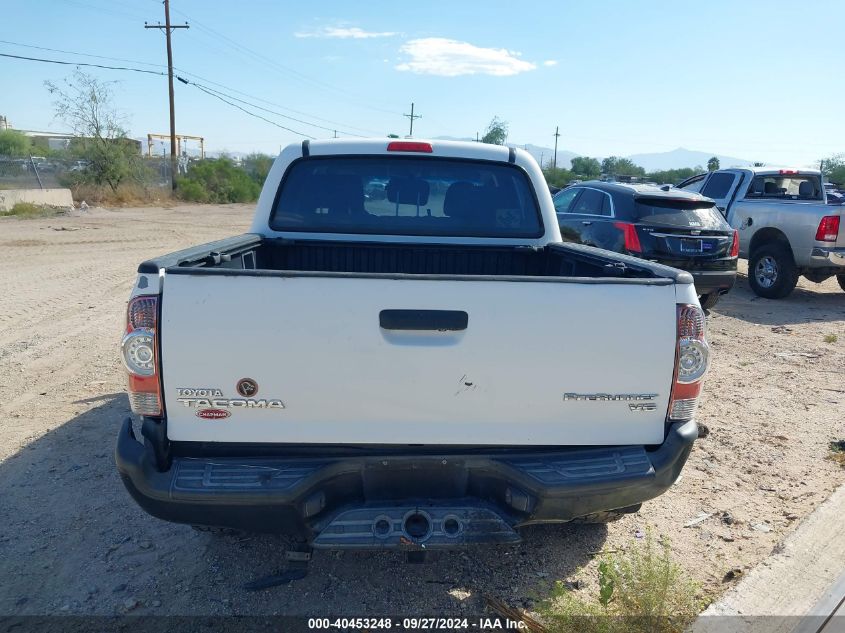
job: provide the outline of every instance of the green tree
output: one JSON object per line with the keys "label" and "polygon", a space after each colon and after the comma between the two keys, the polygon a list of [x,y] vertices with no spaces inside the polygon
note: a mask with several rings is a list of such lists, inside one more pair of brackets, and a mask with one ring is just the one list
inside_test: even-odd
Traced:
{"label": "green tree", "polygon": [[603,173],[609,176],[645,176],[645,169],[637,165],[627,158],[623,158],[614,156],[611,156],[604,159],[601,164],[601,169]]}
{"label": "green tree", "polygon": [[197,202],[223,203],[246,202],[251,202],[257,199],[262,188],[245,170],[238,167],[227,156],[216,159],[208,159],[192,163],[186,176],[177,180],[177,194],[180,198]]}
{"label": "green tree", "polygon": [[574,174],[583,179],[597,179],[601,174],[602,169],[601,164],[596,158],[586,157],[574,157],[571,161],[571,170]]}
{"label": "green tree", "polygon": [[20,132],[13,130],[0,130],[0,155],[17,157],[28,156],[30,152],[31,144],[30,138]]}
{"label": "green tree", "polygon": [[106,184],[115,192],[121,183],[129,179],[141,179],[143,165],[137,145],[127,137],[124,115],[116,109],[113,99],[113,82],[102,82],[92,76],[78,70],[60,84],[45,81],[45,87],[55,99],[54,104],[56,116],[67,124],[75,135],[70,147],[76,155],[88,161],[86,169],[79,174],[80,179],[98,185]]}
{"label": "green tree", "polygon": [[503,145],[507,139],[508,133],[508,123],[494,116],[481,139],[481,142],[490,144]]}
{"label": "green tree", "polygon": [[720,161],[715,155],[708,160],[707,165],[707,170],[711,172],[715,171],[720,169]]}
{"label": "green tree", "polygon": [[247,156],[243,159],[243,166],[246,173],[258,184],[262,186],[275,159],[269,155],[258,153],[254,153]]}
{"label": "green tree", "polygon": [[547,184],[559,187],[564,187],[576,177],[571,171],[563,168],[549,167],[543,170],[543,171]]}
{"label": "green tree", "polygon": [[837,154],[821,160],[821,170],[828,181],[841,185],[845,185],[845,154]]}
{"label": "green tree", "polygon": [[659,170],[647,173],[646,178],[659,184],[676,184],[703,171],[701,168],[681,168],[665,170]]}

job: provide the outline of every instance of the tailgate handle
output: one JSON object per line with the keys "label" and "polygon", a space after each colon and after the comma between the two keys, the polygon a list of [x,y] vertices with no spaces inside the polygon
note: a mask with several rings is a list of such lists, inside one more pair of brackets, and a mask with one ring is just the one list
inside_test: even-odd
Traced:
{"label": "tailgate handle", "polygon": [[391,309],[389,310],[382,310],[379,314],[380,327],[389,330],[420,330],[453,331],[466,330],[468,323],[468,315],[466,311]]}

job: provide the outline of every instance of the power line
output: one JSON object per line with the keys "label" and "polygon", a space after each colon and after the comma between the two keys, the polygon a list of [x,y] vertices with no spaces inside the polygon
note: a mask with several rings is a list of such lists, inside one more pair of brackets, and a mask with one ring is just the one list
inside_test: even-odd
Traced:
{"label": "power line", "polygon": [[[308,113],[285,106],[239,90],[198,75],[180,67],[174,66],[174,70],[183,75],[197,79],[203,82],[266,104],[336,126],[329,128],[280,113],[269,110],[257,105],[244,102],[259,109],[315,127],[331,131],[338,130],[350,136],[361,136],[350,132],[344,132],[341,127],[377,135],[379,133],[368,129],[360,128],[340,122],[315,116]],[[4,40],[0,40],[0,44],[5,44],[22,47],[107,60],[140,64],[162,68],[166,68],[166,65],[129,59],[112,57],[74,51],[39,46]],[[224,95],[230,98],[235,99],[232,95]]]}
{"label": "power line", "polygon": [[10,58],[31,61],[57,64],[61,65],[78,66],[92,67],[104,69],[129,71],[160,76],[167,76],[166,72],[126,67],[122,67],[112,66],[82,62],[76,62],[38,58],[16,55],[5,53],[0,53],[0,56]]}
{"label": "power line", "polygon": [[[325,83],[279,63],[275,60],[251,49],[241,43],[210,27],[181,11],[174,8],[174,12],[190,20],[200,31],[204,31],[214,37],[215,41],[221,41],[242,54],[246,54],[275,70],[290,75],[298,80],[319,88],[342,94],[357,100],[357,96],[347,91]],[[398,112],[377,107],[359,102],[355,105],[372,110],[394,115]]]}
{"label": "power line", "polygon": [[[220,91],[213,90],[207,86],[203,86],[196,82],[190,82],[193,86],[204,88],[208,91],[215,93],[257,109],[297,122],[320,129],[336,133],[339,132],[346,135],[361,138],[367,137],[360,135],[336,128],[319,125],[271,110],[258,105],[238,98]],[[186,82],[180,78],[180,81]]]}
{"label": "power line", "polygon": [[166,65],[153,63],[130,59],[112,57],[80,52],[45,47],[4,40],[0,40],[0,44],[5,44],[27,48],[42,50],[52,52],[82,56],[107,60],[123,62],[166,68]]}
{"label": "power line", "polygon": [[[0,53],[0,57],[4,57],[30,61],[63,65],[94,67],[103,69],[129,71],[160,76],[168,76],[165,72],[142,69],[95,64],[80,62],[74,62],[22,56],[5,53]],[[198,84],[178,76],[175,77],[183,83],[192,85],[204,92],[236,108],[249,115],[262,120],[275,126],[303,137],[314,139],[314,137],[281,125],[271,120],[251,112],[236,104],[229,101]]]}
{"label": "power line", "polygon": [[281,125],[260,115],[250,112],[238,105],[229,101],[215,93],[196,83],[184,81],[186,80],[179,79],[185,83],[189,83],[203,92],[220,100],[240,110],[249,115],[265,121],[275,126],[298,135],[303,136],[312,140],[317,138],[306,134]]}

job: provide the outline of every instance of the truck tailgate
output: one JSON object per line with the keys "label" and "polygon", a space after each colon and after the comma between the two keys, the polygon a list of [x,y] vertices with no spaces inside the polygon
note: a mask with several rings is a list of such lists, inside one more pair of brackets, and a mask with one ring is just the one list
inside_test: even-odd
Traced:
{"label": "truck tailgate", "polygon": [[[189,274],[165,274],[161,320],[162,374],[169,438],[175,441],[265,443],[535,445],[658,444],[662,442],[675,356],[675,290],[672,284],[616,283],[612,285],[553,279],[516,281],[296,275]],[[466,329],[438,330],[385,329],[379,315],[383,310],[426,310],[466,312]],[[651,411],[623,399],[563,399],[565,394],[655,394]],[[257,383],[258,391],[247,398],[235,390],[238,382],[246,377]],[[212,396],[193,397],[194,392],[181,390],[211,390]],[[205,409],[219,410],[201,417],[196,414]]]}

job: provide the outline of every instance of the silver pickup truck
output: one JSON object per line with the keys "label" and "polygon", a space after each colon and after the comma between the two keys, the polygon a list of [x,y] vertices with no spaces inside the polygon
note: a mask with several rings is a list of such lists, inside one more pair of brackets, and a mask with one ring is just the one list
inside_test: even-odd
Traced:
{"label": "silver pickup truck", "polygon": [[760,296],[773,299],[786,297],[792,292],[800,275],[813,282],[820,283],[835,275],[845,291],[845,234],[839,231],[843,207],[828,205],[820,171],[800,169],[734,168],[697,175],[680,183],[677,188],[698,192],[713,199],[730,224],[738,230],[740,238],[740,256],[748,259],[748,281],[753,291]]}

